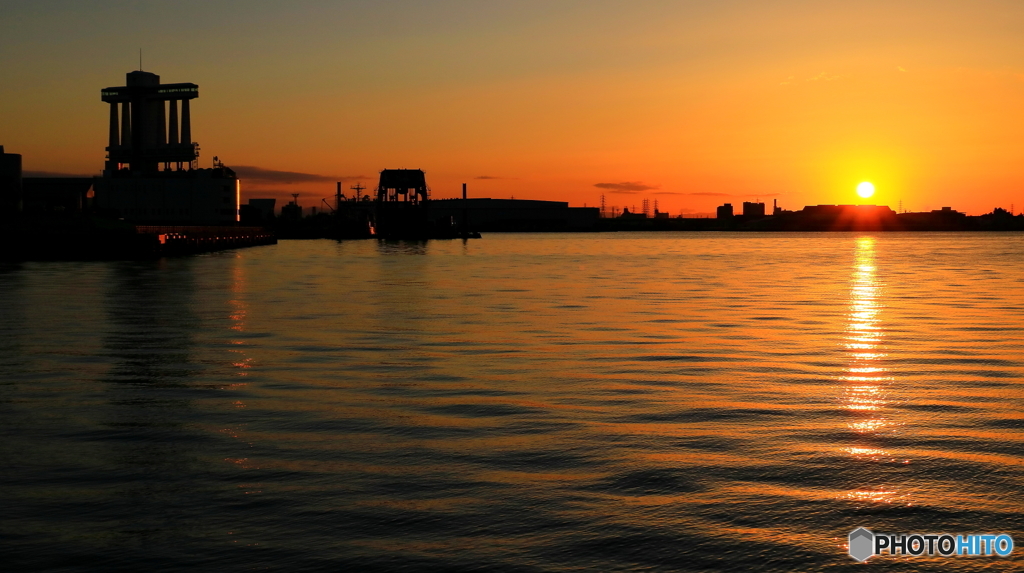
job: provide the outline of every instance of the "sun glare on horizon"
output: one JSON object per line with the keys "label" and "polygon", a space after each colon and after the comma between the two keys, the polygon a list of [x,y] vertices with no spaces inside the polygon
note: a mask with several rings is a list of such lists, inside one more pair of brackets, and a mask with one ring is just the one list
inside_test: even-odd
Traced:
{"label": "sun glare on horizon", "polygon": [[875,191],[875,187],[872,183],[868,182],[861,182],[857,187],[856,191],[859,196],[863,198],[867,198],[872,197]]}

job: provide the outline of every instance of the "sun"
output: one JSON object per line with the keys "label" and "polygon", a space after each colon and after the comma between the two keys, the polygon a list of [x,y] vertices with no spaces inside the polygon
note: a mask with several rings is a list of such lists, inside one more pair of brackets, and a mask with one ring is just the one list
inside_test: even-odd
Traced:
{"label": "sun", "polygon": [[861,182],[857,187],[856,191],[859,196],[863,198],[867,198],[872,197],[875,191],[875,187],[872,183],[868,182]]}

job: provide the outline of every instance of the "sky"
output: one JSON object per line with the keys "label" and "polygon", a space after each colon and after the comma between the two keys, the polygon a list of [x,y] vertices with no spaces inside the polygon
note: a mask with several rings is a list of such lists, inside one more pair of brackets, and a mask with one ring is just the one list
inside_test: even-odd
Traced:
{"label": "sky", "polygon": [[[673,215],[711,213],[718,204],[758,200],[792,210],[815,204],[872,203],[918,212],[949,206],[972,215],[1024,205],[1024,1],[1000,1],[585,0],[434,1],[424,0],[308,1],[0,1],[0,145],[22,156],[27,173],[99,174],[104,160],[109,109],[100,99],[100,88],[125,85],[125,73],[143,67],[167,83],[194,82],[201,93],[192,106],[192,131],[205,168],[217,157],[240,174],[244,198],[300,196],[300,204],[313,205],[334,194],[335,181],[372,187],[384,168],[423,168],[433,197],[455,197],[467,182],[470,196],[570,201],[571,205],[638,207],[645,198]],[[876,185],[876,196],[861,200],[854,191],[862,180]]]}

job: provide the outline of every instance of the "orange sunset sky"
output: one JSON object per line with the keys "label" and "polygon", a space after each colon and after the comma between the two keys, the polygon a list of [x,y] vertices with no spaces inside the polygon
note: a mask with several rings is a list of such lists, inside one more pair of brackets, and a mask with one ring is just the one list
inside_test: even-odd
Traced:
{"label": "orange sunset sky", "polygon": [[[808,204],[867,202],[924,211],[949,206],[975,215],[1024,203],[1024,1],[614,1],[511,0],[507,2],[402,0],[332,1],[56,1],[4,2],[0,26],[0,146],[23,155],[27,172],[98,174],[103,165],[108,109],[100,100],[100,88],[121,85],[143,49],[143,67],[167,82],[197,82],[201,97],[193,103],[193,138],[200,143],[202,167],[218,156],[242,176],[243,198],[301,193],[300,204],[312,205],[333,194],[335,180],[372,186],[380,169],[424,168],[434,197],[454,197],[466,181],[472,196],[566,200],[576,204],[633,206],[648,198],[673,215],[713,212],[715,205],[760,199],[793,210]],[[875,183],[877,195],[864,201],[853,192],[861,180]]]}

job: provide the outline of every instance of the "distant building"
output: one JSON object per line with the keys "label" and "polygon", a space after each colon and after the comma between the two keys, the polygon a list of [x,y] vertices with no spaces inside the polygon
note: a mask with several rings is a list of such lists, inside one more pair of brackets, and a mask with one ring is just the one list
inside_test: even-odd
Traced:
{"label": "distant building", "polygon": [[765,204],[761,202],[743,202],[742,207],[743,211],[742,215],[746,218],[761,218],[765,217]]}
{"label": "distant building", "polygon": [[716,219],[728,219],[734,217],[733,207],[731,203],[727,203],[717,208]]}
{"label": "distant building", "polygon": [[[459,229],[463,223],[463,217],[467,218],[467,227],[475,231],[540,231],[581,230],[595,228],[600,218],[600,209],[596,207],[569,207],[567,202],[551,201],[481,198],[467,199],[435,199],[430,201],[429,218],[434,221],[451,221]],[[643,218],[642,213],[636,217]]]}
{"label": "distant building", "polygon": [[293,200],[282,207],[280,216],[282,220],[291,221],[301,220],[303,208],[297,203],[297,200]]}
{"label": "distant building", "polygon": [[[903,228],[910,230],[958,230],[967,228],[968,224],[966,214],[955,210],[950,207],[943,207],[939,210],[933,210],[929,212],[908,212],[897,214]],[[989,222],[988,220],[993,214],[980,216],[976,221],[984,227]]]}
{"label": "distant building", "polygon": [[621,219],[648,219],[647,214],[642,212],[631,212],[628,208],[624,208],[622,214],[618,217]]}
{"label": "distant building", "polygon": [[5,153],[3,146],[0,146],[0,217],[16,215],[22,211],[23,203],[22,172],[22,158],[21,154]]}
{"label": "distant building", "polygon": [[805,206],[801,213],[805,215],[822,216],[856,216],[863,217],[867,216],[880,217],[891,217],[897,215],[889,206],[865,205],[817,205],[815,206]]}
{"label": "distant building", "polygon": [[275,216],[276,199],[272,198],[251,198],[246,205],[241,205],[239,210],[240,220],[243,225],[263,225],[273,220]]}
{"label": "distant building", "polygon": [[239,218],[240,183],[234,171],[215,160],[213,169],[198,169],[198,144],[192,141],[190,118],[190,101],[198,97],[198,86],[190,83],[162,84],[158,75],[140,70],[127,73],[126,86],[106,88],[101,91],[101,99],[110,105],[108,154],[103,176],[95,179],[95,200],[98,209],[136,223],[164,224],[220,225],[236,223]]}

